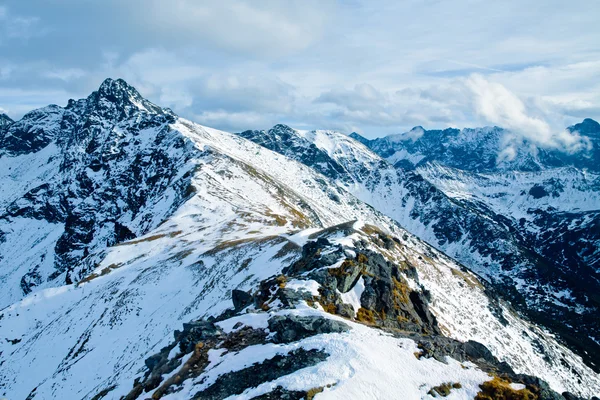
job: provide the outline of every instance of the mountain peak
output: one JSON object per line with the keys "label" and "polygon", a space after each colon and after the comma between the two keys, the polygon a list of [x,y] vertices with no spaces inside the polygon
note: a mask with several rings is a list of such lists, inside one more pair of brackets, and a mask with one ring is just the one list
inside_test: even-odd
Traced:
{"label": "mountain peak", "polygon": [[277,124],[272,127],[271,130],[276,131],[291,132],[295,131],[294,129],[289,126],[285,124],[280,124],[282,123],[278,124]]}
{"label": "mountain peak", "polygon": [[8,126],[14,122],[9,116],[3,113],[0,113],[0,127]]}
{"label": "mountain peak", "polygon": [[[147,100],[132,86],[122,79],[115,79],[107,78],[102,83],[97,91],[92,93],[88,98],[101,113],[111,115],[116,111],[123,116],[129,116],[133,112],[140,111],[152,114],[173,114]],[[72,107],[75,103],[70,103],[68,107]]]}
{"label": "mountain peak", "polygon": [[100,95],[108,98],[113,97],[121,97],[126,96],[136,98],[143,98],[139,93],[134,87],[129,85],[126,81],[120,78],[115,80],[107,77],[100,86],[98,92]]}
{"label": "mountain peak", "polygon": [[353,139],[361,143],[367,145],[365,144],[369,143],[369,139],[368,139],[356,132],[353,132],[348,135],[348,136]]}
{"label": "mountain peak", "polygon": [[596,121],[590,118],[585,118],[582,122],[574,125],[568,128],[570,132],[578,132],[585,135],[590,136],[600,136],[600,124]]}

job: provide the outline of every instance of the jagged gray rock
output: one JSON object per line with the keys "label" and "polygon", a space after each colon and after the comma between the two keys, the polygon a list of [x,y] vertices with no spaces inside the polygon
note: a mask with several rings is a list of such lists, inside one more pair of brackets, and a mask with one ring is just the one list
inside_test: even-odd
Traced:
{"label": "jagged gray rock", "polygon": [[288,343],[298,341],[304,338],[320,334],[331,333],[337,333],[344,332],[350,329],[348,325],[342,322],[320,317],[309,317],[290,315],[283,316],[277,315],[269,319],[269,331],[277,333],[274,339],[274,343]]}

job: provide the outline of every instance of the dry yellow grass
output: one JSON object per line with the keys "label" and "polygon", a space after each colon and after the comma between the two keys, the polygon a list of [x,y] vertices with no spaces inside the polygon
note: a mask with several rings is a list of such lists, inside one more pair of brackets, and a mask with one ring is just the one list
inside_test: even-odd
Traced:
{"label": "dry yellow grass", "polygon": [[540,399],[538,395],[533,393],[527,388],[519,390],[515,390],[510,386],[511,382],[505,379],[500,378],[496,376],[492,380],[484,382],[480,385],[481,391],[476,395],[475,400],[535,400]]}

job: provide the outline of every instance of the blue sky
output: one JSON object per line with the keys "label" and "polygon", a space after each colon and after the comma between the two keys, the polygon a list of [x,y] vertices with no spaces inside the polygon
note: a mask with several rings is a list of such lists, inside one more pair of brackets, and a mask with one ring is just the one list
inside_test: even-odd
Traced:
{"label": "blue sky", "polygon": [[68,99],[85,97],[107,77],[123,77],[149,99],[199,123],[231,131],[268,128],[279,122],[298,128],[316,128],[358,132],[370,137],[406,131],[417,125],[431,128],[502,125],[547,144],[558,143],[563,128],[586,117],[600,118],[600,9],[595,1],[409,1],[303,1],[84,0],[0,0],[0,109],[17,119],[27,111],[51,103],[65,105]]}

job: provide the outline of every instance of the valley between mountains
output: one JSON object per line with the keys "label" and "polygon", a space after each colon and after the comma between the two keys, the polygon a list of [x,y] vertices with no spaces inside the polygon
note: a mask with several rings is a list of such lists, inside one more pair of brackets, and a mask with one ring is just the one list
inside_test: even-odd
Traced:
{"label": "valley between mountains", "polygon": [[89,97],[32,111],[18,121],[0,115],[0,395],[10,399],[357,399],[496,399],[588,399],[600,393],[600,152],[600,126],[590,118],[568,129],[587,138],[588,147],[576,155],[524,146],[513,160],[497,159],[504,133],[501,128],[429,131],[417,127],[408,133],[374,140],[332,131],[302,131],[280,124],[266,131],[222,132],[179,117],[174,111],[151,103],[124,81],[108,79]]}

